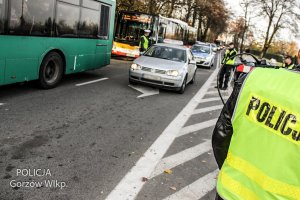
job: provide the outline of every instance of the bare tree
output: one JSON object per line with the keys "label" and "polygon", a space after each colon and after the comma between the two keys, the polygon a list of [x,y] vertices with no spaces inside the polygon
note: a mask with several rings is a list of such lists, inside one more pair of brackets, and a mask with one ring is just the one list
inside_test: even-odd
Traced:
{"label": "bare tree", "polygon": [[258,7],[259,10],[261,15],[266,17],[267,19],[268,24],[267,29],[265,33],[264,43],[261,54],[261,58],[265,56],[276,34],[280,29],[284,28],[291,23],[291,20],[290,20],[292,16],[298,16],[295,12],[295,7],[297,6],[294,0],[254,0],[253,2],[255,7]]}
{"label": "bare tree", "polygon": [[249,11],[251,4],[252,1],[250,0],[243,0],[241,3],[241,7],[243,8],[244,12],[244,23],[242,32],[241,37],[240,51],[243,51],[244,45],[245,36],[248,30],[250,22],[250,19],[248,15],[249,15]]}
{"label": "bare tree", "polygon": [[225,31],[228,21],[229,17],[229,13],[225,6],[225,4],[223,0],[198,0],[197,8],[198,16],[198,39],[202,41],[206,41],[207,40],[212,41],[216,39],[218,35]]}

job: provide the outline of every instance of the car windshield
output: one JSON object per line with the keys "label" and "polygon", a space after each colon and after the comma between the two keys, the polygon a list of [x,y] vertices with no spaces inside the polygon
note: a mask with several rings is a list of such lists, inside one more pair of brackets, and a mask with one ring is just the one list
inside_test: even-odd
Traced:
{"label": "car windshield", "polygon": [[146,56],[163,59],[170,60],[178,62],[186,62],[186,51],[181,49],[171,48],[173,47],[156,46],[152,46],[144,55]]}
{"label": "car windshield", "polygon": [[192,51],[194,52],[205,53],[209,54],[210,52],[210,47],[209,46],[199,45],[195,45],[192,47]]}

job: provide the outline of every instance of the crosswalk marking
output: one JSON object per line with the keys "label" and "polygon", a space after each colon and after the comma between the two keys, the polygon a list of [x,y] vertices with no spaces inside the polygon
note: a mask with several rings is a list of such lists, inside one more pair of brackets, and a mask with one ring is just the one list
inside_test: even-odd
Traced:
{"label": "crosswalk marking", "polygon": [[207,128],[214,126],[215,126],[216,123],[218,119],[216,118],[208,121],[207,121],[192,125],[185,127],[182,129],[181,130],[177,136],[178,137],[180,137],[197,131]]}
{"label": "crosswalk marking", "polygon": [[215,179],[218,173],[218,170],[216,170],[204,176],[193,183],[187,186],[175,193],[164,199],[165,200],[197,200],[205,196],[206,194],[214,189],[216,184],[216,179]]}
{"label": "crosswalk marking", "polygon": [[119,199],[134,200],[146,182],[141,181],[141,177],[150,177],[154,170],[156,166],[160,161],[163,157],[163,156],[171,145],[175,139],[182,127],[188,120],[198,105],[200,100],[204,97],[212,81],[216,76],[218,72],[217,68],[211,75],[206,82],[202,87],[186,106],[168,126],[157,139],[149,148],[145,153],[119,183],[107,197],[106,200],[114,200]]}
{"label": "crosswalk marking", "polygon": [[[211,97],[213,98],[209,98],[203,99],[199,102],[202,103],[203,103],[215,101],[221,101],[220,97]],[[222,97],[225,99],[230,98],[227,96]]]}
{"label": "crosswalk marking", "polygon": [[211,150],[212,148],[211,144],[211,140],[206,140],[205,142],[185,150],[178,153],[162,159],[156,167],[150,178],[152,178],[164,172],[164,170],[169,169],[171,169],[177,166],[193,159]]}
{"label": "crosswalk marking", "polygon": [[215,106],[207,107],[195,110],[193,114],[196,115],[194,114],[199,114],[212,111],[218,110],[222,109],[224,105],[219,105]]}
{"label": "crosswalk marking", "polygon": [[[219,94],[218,90],[213,90],[215,91],[209,91],[205,94]],[[228,92],[226,91],[222,90],[224,91],[220,91],[222,95],[223,94],[226,94]]]}

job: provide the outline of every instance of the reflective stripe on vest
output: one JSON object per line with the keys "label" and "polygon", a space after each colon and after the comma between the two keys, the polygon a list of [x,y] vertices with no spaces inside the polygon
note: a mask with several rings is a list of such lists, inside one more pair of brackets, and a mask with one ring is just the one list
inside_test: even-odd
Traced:
{"label": "reflective stripe on vest", "polygon": [[228,50],[226,50],[224,57],[224,63],[228,65],[234,65],[235,59],[236,58],[230,59],[231,58],[233,53],[237,53],[237,52],[234,48],[232,51]]}
{"label": "reflective stripe on vest", "polygon": [[149,41],[147,37],[143,35],[143,36],[140,37],[144,39],[144,42],[142,45],[140,40],[140,47],[142,47],[143,44],[143,48],[145,50],[147,50],[149,46]]}
{"label": "reflective stripe on vest", "polygon": [[217,188],[218,194],[227,200],[300,200],[300,97],[300,93],[297,89],[300,83],[300,74],[295,72],[284,69],[273,69],[255,68],[249,75],[244,84],[239,97],[232,120],[233,128],[233,134],[226,160],[223,165],[218,179]]}
{"label": "reflective stripe on vest", "polygon": [[295,66],[296,65],[292,64],[288,66],[287,65],[287,69],[290,69],[291,70],[295,68]]}

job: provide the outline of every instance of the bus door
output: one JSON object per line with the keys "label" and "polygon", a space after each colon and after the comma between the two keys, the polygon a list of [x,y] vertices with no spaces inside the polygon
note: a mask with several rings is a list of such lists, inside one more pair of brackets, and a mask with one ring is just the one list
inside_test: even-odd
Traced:
{"label": "bus door", "polygon": [[96,66],[103,66],[109,64],[110,62],[111,49],[107,49],[112,45],[108,43],[112,40],[109,40],[110,26],[110,20],[111,20],[110,16],[111,10],[111,6],[106,5],[102,4],[101,6],[100,17],[100,22],[99,33],[98,38],[96,42],[95,58],[95,62]]}

